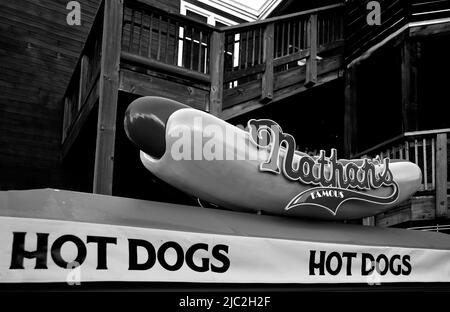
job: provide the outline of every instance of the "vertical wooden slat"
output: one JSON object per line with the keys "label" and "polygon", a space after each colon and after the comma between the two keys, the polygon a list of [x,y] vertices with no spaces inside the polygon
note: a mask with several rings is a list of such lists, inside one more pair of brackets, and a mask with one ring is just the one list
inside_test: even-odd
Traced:
{"label": "vertical wooden slat", "polygon": [[211,80],[210,99],[210,103],[209,112],[214,115],[219,117],[222,112],[223,82],[224,51],[224,42],[225,38],[223,32],[218,32],[214,31],[211,36],[210,61],[210,74]]}
{"label": "vertical wooden slat", "polygon": [[169,48],[170,30],[170,18],[167,18],[167,27],[166,38],[165,55],[165,63],[168,63]]}
{"label": "vertical wooden slat", "polygon": [[161,41],[162,21],[162,17],[160,14],[159,18],[158,29],[158,40],[157,55],[157,59],[159,62],[160,58]]}
{"label": "vertical wooden slat", "polygon": [[299,51],[303,49],[302,40],[302,20],[299,20],[298,23],[298,41]]}
{"label": "vertical wooden slat", "polygon": [[105,0],[104,11],[101,65],[101,74],[99,84],[99,98],[98,111],[97,132],[94,169],[93,188],[94,193],[106,194],[111,195],[113,186],[114,152],[115,144],[117,104],[118,98],[120,58],[121,50],[122,23],[123,11],[123,0]]}
{"label": "vertical wooden slat", "polygon": [[432,185],[432,189],[435,190],[436,180],[435,169],[436,171],[435,164],[435,156],[436,158],[435,151],[435,147],[436,149],[435,143],[435,139],[433,136],[431,143],[431,157],[432,165],[431,163],[432,175],[432,182],[431,180]]}
{"label": "vertical wooden slat", "polygon": [[308,24],[308,41],[309,55],[307,59],[306,66],[306,77],[305,86],[309,87],[317,83],[317,15],[313,13],[310,17]]}
{"label": "vertical wooden slat", "polygon": [[427,160],[426,145],[426,141],[425,137],[422,141],[423,162],[423,167],[424,185],[426,191],[428,188],[428,183]]}
{"label": "vertical wooden slat", "polygon": [[416,138],[414,141],[414,153],[415,157],[414,161],[416,165],[419,165],[418,160],[418,141]]}
{"label": "vertical wooden slat", "polygon": [[252,42],[252,66],[256,65],[255,64],[255,60],[256,44],[256,38],[255,33],[256,35],[256,31],[254,28],[252,31],[253,36],[252,37],[253,41]]}
{"label": "vertical wooden slat", "polygon": [[245,32],[246,36],[246,40],[245,57],[245,63],[244,68],[246,69],[248,66],[248,60],[249,52],[248,54],[249,42],[249,32],[247,31]]}
{"label": "vertical wooden slat", "polygon": [[275,24],[271,23],[266,25],[264,32],[264,37],[263,42],[264,40],[263,57],[263,62],[265,62],[265,69],[262,75],[262,90],[261,101],[266,102],[273,100],[274,75],[273,61],[274,53],[274,25]]}
{"label": "vertical wooden slat", "polygon": [[142,37],[143,25],[144,19],[143,21],[144,12],[142,11],[139,13],[141,14],[140,25],[139,33],[138,50],[138,55],[141,55]]}
{"label": "vertical wooden slat", "polygon": [[241,69],[242,67],[243,51],[243,45],[242,43],[243,33],[239,33],[239,40],[238,38],[239,45],[238,62],[238,69]]}
{"label": "vertical wooden slat", "polygon": [[448,179],[447,174],[447,164],[448,160],[447,149],[447,133],[441,133],[437,135],[436,144],[436,217],[440,218],[447,217],[448,213],[447,183]]}
{"label": "vertical wooden slat", "polygon": [[287,22],[287,43],[286,52],[287,50],[286,54],[289,55],[290,53],[290,44],[291,28],[291,22]]}
{"label": "vertical wooden slat", "polygon": [[193,67],[194,55],[195,55],[194,50],[194,36],[195,30],[193,26],[191,27],[191,31],[190,54],[190,64],[189,69],[191,69],[192,71]]}
{"label": "vertical wooden slat", "polygon": [[173,64],[177,65],[178,59],[178,55],[179,35],[179,23],[177,20],[175,24],[174,42],[174,53]]}
{"label": "vertical wooden slat", "polygon": [[262,64],[264,46],[263,33],[263,29],[264,28],[260,27],[259,36],[259,49],[258,60],[258,64]]}
{"label": "vertical wooden slat", "polygon": [[198,66],[197,71],[201,72],[201,66],[203,62],[202,61],[202,31],[200,31],[199,34],[199,43],[198,58],[199,62],[198,60]]}
{"label": "vertical wooden slat", "polygon": [[363,218],[363,225],[366,226],[375,226],[375,216],[369,216],[371,217],[367,217]]}
{"label": "vertical wooden slat", "polygon": [[183,30],[182,45],[183,49],[182,54],[182,63],[181,65],[186,68],[187,68],[187,61],[186,59],[188,55],[187,56],[187,52],[185,55],[185,51],[187,51],[186,39],[187,33],[187,26],[184,25],[182,26]]}
{"label": "vertical wooden slat", "polygon": [[403,154],[404,149],[403,145],[400,145],[399,150],[399,159],[404,159],[404,152]]}
{"label": "vertical wooden slat", "polygon": [[409,161],[409,141],[405,141],[405,152],[406,156],[405,159]]}
{"label": "vertical wooden slat", "polygon": [[130,38],[128,51],[131,52],[132,52],[134,37],[134,33],[135,15],[135,11],[136,10],[132,9],[131,19],[130,30]]}
{"label": "vertical wooden slat", "polygon": [[151,58],[152,58],[151,54],[152,50],[153,28],[153,13],[150,13],[149,31],[149,35],[148,52],[148,57]]}

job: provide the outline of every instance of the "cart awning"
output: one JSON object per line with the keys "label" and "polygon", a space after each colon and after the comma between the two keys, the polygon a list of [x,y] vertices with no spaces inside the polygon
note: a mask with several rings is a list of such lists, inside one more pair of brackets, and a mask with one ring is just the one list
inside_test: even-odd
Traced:
{"label": "cart awning", "polygon": [[65,282],[71,278],[83,281],[231,283],[315,283],[387,283],[410,282],[450,282],[450,237],[445,234],[302,220],[156,202],[52,189],[0,192],[0,283],[39,282]]}

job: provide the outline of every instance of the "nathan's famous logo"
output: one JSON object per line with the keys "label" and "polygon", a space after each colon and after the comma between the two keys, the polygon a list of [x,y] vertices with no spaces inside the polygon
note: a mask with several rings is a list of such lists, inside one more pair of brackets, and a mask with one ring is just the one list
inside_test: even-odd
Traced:
{"label": "nathan's famous logo", "polygon": [[[278,174],[282,173],[287,179],[314,186],[294,196],[285,208],[286,211],[296,207],[314,205],[327,209],[335,216],[342,203],[351,200],[358,200],[382,205],[392,204],[398,197],[398,187],[389,168],[389,158],[380,159],[338,160],[336,150],[332,148],[330,157],[325,157],[325,151],[321,150],[319,156],[310,156],[295,150],[296,143],[293,136],[283,132],[280,126],[272,120],[266,119],[256,120],[252,119],[248,123],[250,137],[252,142],[261,148],[266,148],[270,150],[269,158],[259,166],[261,171]],[[392,191],[388,197],[381,197],[369,194],[367,191],[381,188],[382,187],[391,187]],[[280,164],[282,154],[284,161]],[[266,138],[265,142],[261,143]]]}

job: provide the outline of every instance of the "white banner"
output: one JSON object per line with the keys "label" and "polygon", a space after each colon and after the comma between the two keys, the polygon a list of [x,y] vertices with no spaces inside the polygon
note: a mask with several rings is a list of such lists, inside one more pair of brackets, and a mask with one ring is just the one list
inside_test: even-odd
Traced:
{"label": "white banner", "polygon": [[253,237],[222,235],[98,224],[25,218],[0,217],[0,283],[41,282],[131,281],[234,283],[367,283],[406,282],[450,282],[450,250],[441,250],[335,244]]}

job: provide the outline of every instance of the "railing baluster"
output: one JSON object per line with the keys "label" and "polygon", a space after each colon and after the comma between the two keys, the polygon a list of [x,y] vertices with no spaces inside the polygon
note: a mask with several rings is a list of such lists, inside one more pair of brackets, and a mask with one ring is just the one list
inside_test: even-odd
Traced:
{"label": "railing baluster", "polygon": [[[201,72],[201,66],[203,62],[202,61],[202,31],[200,31],[199,34],[199,57],[198,55],[199,62],[198,67],[198,71]],[[226,51],[225,52],[226,54]]]}
{"label": "railing baluster", "polygon": [[281,56],[284,56],[284,51],[285,35],[285,23],[282,23],[281,34],[281,40],[282,38],[281,45]]}
{"label": "railing baluster", "polygon": [[433,136],[431,143],[431,158],[432,162],[431,166],[432,170],[432,182],[431,180],[432,185],[432,189],[435,190],[436,175],[435,172],[436,168],[435,167],[435,139]]}
{"label": "railing baluster", "polygon": [[[187,46],[186,41],[187,31],[188,29],[186,25],[183,25],[182,27],[183,31],[182,44],[182,49],[181,66],[187,68],[186,60],[187,56]],[[186,50],[186,54],[185,52]]]}
{"label": "railing baluster", "polygon": [[162,17],[160,14],[159,18],[158,33],[158,40],[157,55],[157,59],[159,62],[160,58],[161,41],[162,22]]}
{"label": "railing baluster", "polygon": [[448,184],[447,169],[448,155],[447,148],[448,140],[447,133],[438,133],[436,141],[436,166],[437,164],[436,173],[436,217],[439,218],[443,217],[444,218],[448,216]]}
{"label": "railing baluster", "polygon": [[252,47],[252,66],[255,66],[255,60],[256,44],[256,31],[254,28],[252,31],[253,36]]}
{"label": "railing baluster", "polygon": [[151,58],[152,58],[152,54],[151,56],[152,51],[153,27],[153,13],[150,13],[149,31],[149,35],[148,52],[148,57]]}
{"label": "railing baluster", "polygon": [[258,64],[262,64],[263,52],[264,43],[263,36],[263,27],[260,27],[259,38],[259,49],[258,60]]}
{"label": "railing baluster", "polygon": [[144,19],[143,21],[144,12],[142,11],[140,12],[141,16],[140,24],[139,35],[138,51],[138,55],[141,55],[142,36],[143,26]]}
{"label": "railing baluster", "polygon": [[239,50],[238,65],[238,69],[241,69],[242,67],[242,63],[243,55],[242,50],[243,52],[242,41],[243,33],[239,33],[239,40],[238,38],[239,46]]}
{"label": "railing baluster", "polygon": [[426,139],[424,138],[422,142],[423,154],[423,170],[424,182],[425,190],[429,189],[428,188],[427,166],[427,162],[426,145]]}
{"label": "railing baluster", "polygon": [[244,68],[247,69],[248,65],[248,55],[249,55],[248,51],[249,43],[248,45],[249,41],[249,32],[247,31],[245,32],[246,36],[246,40],[245,57],[245,63]]}
{"label": "railing baluster", "polygon": [[168,63],[169,46],[170,30],[170,18],[167,18],[167,28],[166,39],[165,56],[165,62]]}
{"label": "railing baluster", "polygon": [[178,61],[178,55],[179,35],[179,23],[177,20],[175,24],[174,41],[174,48],[173,63],[177,65]]}
{"label": "railing baluster", "polygon": [[414,161],[416,165],[420,165],[418,163],[418,141],[416,138],[414,141],[414,153],[415,157]]}
{"label": "railing baluster", "polygon": [[191,26],[191,37],[190,58],[190,65],[189,69],[193,69],[194,52],[194,33],[195,31],[193,26]]}
{"label": "railing baluster", "polygon": [[405,159],[409,161],[409,142],[407,141],[405,141],[405,152],[406,156]]}
{"label": "railing baluster", "polygon": [[399,150],[399,159],[404,159],[403,156],[403,145],[400,145]]}
{"label": "railing baluster", "polygon": [[286,55],[289,55],[290,53],[290,33],[291,23],[289,22],[287,22],[287,44]]}
{"label": "railing baluster", "polygon": [[130,28],[130,38],[128,51],[131,52],[132,52],[133,46],[134,37],[134,33],[135,15],[135,11],[136,10],[132,9],[131,19]]}

